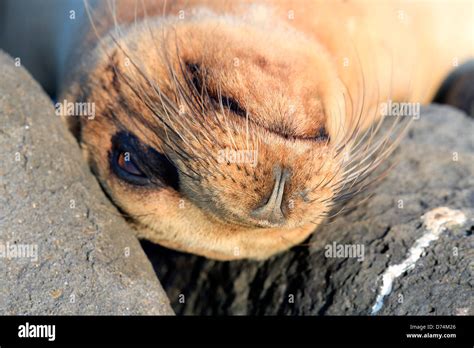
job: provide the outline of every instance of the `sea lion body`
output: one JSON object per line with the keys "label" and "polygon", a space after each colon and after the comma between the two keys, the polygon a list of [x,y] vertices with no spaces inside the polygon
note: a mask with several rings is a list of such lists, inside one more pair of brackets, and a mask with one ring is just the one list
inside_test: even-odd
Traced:
{"label": "sea lion body", "polygon": [[[435,1],[431,2],[391,1],[197,1],[124,1],[91,3],[87,10],[91,20],[73,35],[78,41],[68,45],[58,73],[58,101],[95,103],[96,117],[92,120],[85,118],[67,118],[72,130],[78,138],[88,161],[108,195],[131,220],[140,236],[169,247],[223,260],[243,258],[263,259],[301,242],[323,222],[335,204],[357,193],[354,189],[363,189],[364,180],[390,151],[381,152],[370,144],[361,147],[356,140],[380,120],[380,105],[403,100],[412,103],[428,103],[450,70],[474,54],[472,1]],[[372,152],[377,156],[372,163],[364,159]]]}

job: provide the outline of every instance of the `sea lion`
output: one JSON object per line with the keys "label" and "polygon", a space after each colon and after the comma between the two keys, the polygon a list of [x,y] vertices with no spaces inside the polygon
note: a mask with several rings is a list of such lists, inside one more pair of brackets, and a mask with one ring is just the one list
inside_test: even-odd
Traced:
{"label": "sea lion", "polygon": [[[365,189],[372,173],[395,148],[406,128],[400,121],[380,135],[381,116],[393,116],[387,106],[402,101],[413,104],[430,102],[444,77],[454,66],[474,55],[472,1],[279,1],[219,1],[215,0],[163,1],[119,1],[85,3],[83,26],[75,32],[58,74],[57,97],[59,105],[92,102],[95,114],[69,118],[65,106],[61,112],[80,143],[86,158],[105,191],[127,217],[139,236],[168,247],[221,260],[245,258],[264,259],[304,241],[324,221],[334,208]],[[418,116],[396,114],[397,118]]]}

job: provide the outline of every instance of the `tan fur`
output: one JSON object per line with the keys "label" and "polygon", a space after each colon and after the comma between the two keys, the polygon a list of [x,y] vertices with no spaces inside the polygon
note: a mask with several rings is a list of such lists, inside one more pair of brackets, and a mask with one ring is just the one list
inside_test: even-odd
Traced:
{"label": "tan fur", "polygon": [[[85,41],[90,54],[81,56],[81,63],[60,99],[94,101],[98,116],[92,121],[81,119],[79,135],[85,154],[103,186],[117,205],[130,216],[139,236],[168,247],[222,260],[245,258],[263,259],[303,241],[325,218],[333,206],[332,200],[341,193],[348,174],[346,164],[352,160],[336,150],[342,143],[351,149],[355,137],[373,124],[378,117],[379,104],[389,99],[428,102],[456,59],[460,62],[473,54],[472,35],[464,34],[472,26],[472,3],[464,1],[437,2],[365,1],[205,1],[145,2],[146,12],[140,2],[118,1],[112,12],[106,7],[92,11],[96,27],[91,29]],[[145,143],[167,155],[181,173],[198,173],[199,181],[180,175],[180,192],[168,187],[161,188],[136,187],[121,181],[111,172],[108,154],[111,148],[111,138],[118,130],[118,123],[131,130]],[[205,68],[206,91],[230,96],[248,111],[248,118],[233,114],[221,107],[200,116],[183,100],[177,90],[176,81],[184,82],[181,62],[194,62]],[[254,218],[251,213],[267,201],[275,182],[275,165],[291,173],[284,187],[284,223],[274,224]],[[139,115],[147,120],[155,120],[149,105],[170,123],[179,136],[162,131],[193,158],[185,162],[177,155],[178,151],[132,116]],[[217,155],[221,149],[251,149],[258,152],[257,167],[245,163],[219,163]],[[321,127],[325,127],[330,137],[330,142],[314,139]],[[163,97],[168,98],[181,113],[173,112],[162,105]],[[195,120],[204,116],[204,126]],[[179,19],[180,10],[184,10],[184,19]],[[114,16],[121,26],[115,28]]]}

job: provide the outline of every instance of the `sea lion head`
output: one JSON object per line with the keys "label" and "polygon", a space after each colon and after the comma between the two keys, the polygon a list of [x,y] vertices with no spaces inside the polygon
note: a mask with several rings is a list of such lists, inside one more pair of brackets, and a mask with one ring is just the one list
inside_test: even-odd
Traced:
{"label": "sea lion head", "polygon": [[78,70],[80,78],[64,93],[64,99],[94,103],[96,115],[94,119],[80,118],[76,131],[87,159],[108,195],[134,225],[140,236],[169,247],[218,259],[265,258],[303,241],[328,214],[344,180],[340,144],[344,107],[342,92],[336,72],[328,55],[315,41],[285,26],[268,28],[267,24],[257,20],[201,13],[186,19],[151,20],[113,30],[103,38]]}

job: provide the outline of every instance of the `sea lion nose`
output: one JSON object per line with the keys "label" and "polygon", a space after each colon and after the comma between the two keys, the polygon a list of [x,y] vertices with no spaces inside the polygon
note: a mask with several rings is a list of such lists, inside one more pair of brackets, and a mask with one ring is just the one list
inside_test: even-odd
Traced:
{"label": "sea lion nose", "polygon": [[285,184],[290,176],[290,172],[287,168],[282,169],[281,166],[275,166],[273,170],[274,175],[275,179],[274,186],[272,192],[270,196],[264,205],[254,210],[251,214],[252,217],[261,220],[267,221],[273,224],[281,224],[285,218],[282,209],[283,196],[284,192]]}

